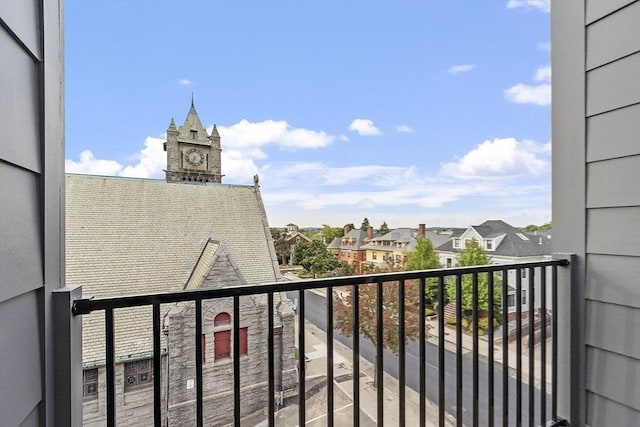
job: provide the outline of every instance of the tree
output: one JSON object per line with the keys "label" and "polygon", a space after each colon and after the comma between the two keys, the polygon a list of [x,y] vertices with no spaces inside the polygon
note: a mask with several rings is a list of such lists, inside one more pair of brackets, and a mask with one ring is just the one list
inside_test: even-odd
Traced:
{"label": "tree", "polygon": [[[382,285],[383,311],[383,330],[382,345],[397,354],[401,345],[406,345],[408,339],[416,339],[419,335],[419,321],[418,288],[416,284],[407,282],[404,284],[405,294],[405,340],[401,343],[398,331],[399,307],[399,282],[387,282]],[[379,338],[377,334],[377,284],[359,286],[359,332],[376,347]],[[348,336],[353,335],[353,292],[350,288],[343,297],[336,296],[334,300],[334,328],[340,330],[343,335]]]}
{"label": "tree", "polygon": [[526,226],[521,230],[528,232],[533,232],[538,230],[539,228],[538,226],[533,224],[530,224]]}
{"label": "tree", "polygon": [[365,217],[362,222],[361,226],[361,230],[366,230],[370,225],[369,221],[367,217]]}
{"label": "tree", "polygon": [[[457,260],[456,267],[488,265],[491,260],[490,258],[474,238],[466,242],[465,250],[460,254]],[[471,274],[466,274],[462,276],[461,285],[461,301],[458,301],[467,316],[473,310],[473,280]],[[487,310],[489,301],[488,278],[487,274],[478,274],[477,284],[478,288],[478,310]],[[499,278],[494,275],[494,284],[493,295],[494,307],[500,306],[500,295]],[[446,288],[448,299],[453,301],[456,300],[456,291],[454,283],[449,283]]]}
{"label": "tree", "polygon": [[291,255],[289,246],[286,242],[286,233],[276,228],[270,228],[271,235],[273,239],[274,243],[274,247],[276,255],[279,260],[280,264],[283,265],[287,263]]}
{"label": "tree", "polygon": [[332,255],[328,253],[326,246],[319,240],[313,240],[307,243],[296,244],[293,255],[293,262],[298,265],[300,265],[306,270],[311,273],[316,277],[319,273],[323,273],[334,270],[337,267],[338,263]]}
{"label": "tree", "polygon": [[378,233],[382,234],[383,235],[389,233],[389,228],[386,222],[383,222],[379,229],[378,228]]}
{"label": "tree", "polygon": [[337,227],[332,227],[326,224],[323,224],[321,234],[323,239],[326,244],[330,244],[334,239],[336,237],[341,237],[343,233],[343,228]]}
{"label": "tree", "polygon": [[[435,250],[431,241],[425,237],[419,236],[414,250],[409,254],[406,266],[406,271],[424,270],[442,268]],[[426,280],[425,299],[428,304],[433,305],[437,302],[438,290],[438,278],[427,278]]]}

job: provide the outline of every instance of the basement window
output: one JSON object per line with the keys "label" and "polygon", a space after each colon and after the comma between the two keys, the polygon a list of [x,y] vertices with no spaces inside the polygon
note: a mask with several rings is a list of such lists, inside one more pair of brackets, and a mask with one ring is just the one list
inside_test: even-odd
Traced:
{"label": "basement window", "polygon": [[152,359],[144,359],[132,362],[128,362],[124,364],[124,370],[125,380],[124,387],[125,391],[151,385],[153,381],[153,363]]}
{"label": "basement window", "polygon": [[97,398],[98,394],[98,371],[97,367],[92,369],[87,369],[83,370],[83,397],[87,399],[92,399]]}

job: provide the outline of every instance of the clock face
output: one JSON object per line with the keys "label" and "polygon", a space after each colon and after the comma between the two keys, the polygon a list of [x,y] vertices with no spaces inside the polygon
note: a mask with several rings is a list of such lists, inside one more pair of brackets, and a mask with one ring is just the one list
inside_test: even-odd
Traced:
{"label": "clock face", "polygon": [[201,150],[194,148],[189,148],[185,153],[185,159],[187,163],[193,166],[199,166],[203,164],[204,160],[204,155]]}

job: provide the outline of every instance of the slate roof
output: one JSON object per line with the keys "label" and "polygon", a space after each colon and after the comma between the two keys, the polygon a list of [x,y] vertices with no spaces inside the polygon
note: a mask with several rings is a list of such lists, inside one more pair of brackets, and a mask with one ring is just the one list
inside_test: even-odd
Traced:
{"label": "slate roof", "polygon": [[[359,229],[351,229],[345,236],[339,237],[334,238],[332,242],[326,247],[329,249],[360,250],[362,250],[363,241],[366,239],[367,235],[366,231]],[[355,243],[351,244],[342,244],[342,239],[346,239],[345,238],[350,240],[353,239]]]}
{"label": "slate roof", "polygon": [[[539,236],[524,232],[516,228],[501,220],[489,220],[479,225],[469,227],[477,232],[483,238],[493,238],[501,236],[505,236],[497,247],[492,251],[487,251],[488,256],[527,257],[549,255],[551,254],[551,239],[547,236]],[[454,233],[448,241],[436,248],[438,251],[455,252],[462,252],[464,249],[453,249],[453,237],[460,237],[463,233],[458,234]]]}
{"label": "slate roof", "polygon": [[[66,284],[71,285],[83,285],[83,296],[109,296],[173,291],[184,289],[202,258],[212,258],[222,244],[248,285],[279,280],[280,274],[265,212],[257,186],[245,186],[221,184],[194,185],[171,183],[159,180],[107,177],[68,174],[66,178]],[[116,310],[116,358],[120,359],[151,350],[151,308]],[[104,359],[103,313],[98,313],[83,317],[83,360],[85,364],[102,363]]]}

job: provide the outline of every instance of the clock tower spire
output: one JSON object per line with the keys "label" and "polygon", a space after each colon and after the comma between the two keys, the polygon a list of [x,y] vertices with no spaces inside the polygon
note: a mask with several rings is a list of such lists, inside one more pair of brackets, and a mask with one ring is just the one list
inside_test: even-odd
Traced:
{"label": "clock tower spire", "polygon": [[222,176],[221,171],[221,157],[220,138],[215,124],[210,136],[206,131],[201,122],[195,108],[194,102],[192,97],[191,105],[183,125],[177,128],[172,117],[167,133],[167,140],[164,145],[167,156],[167,166],[165,170],[166,181],[196,184],[209,183],[221,183]]}

